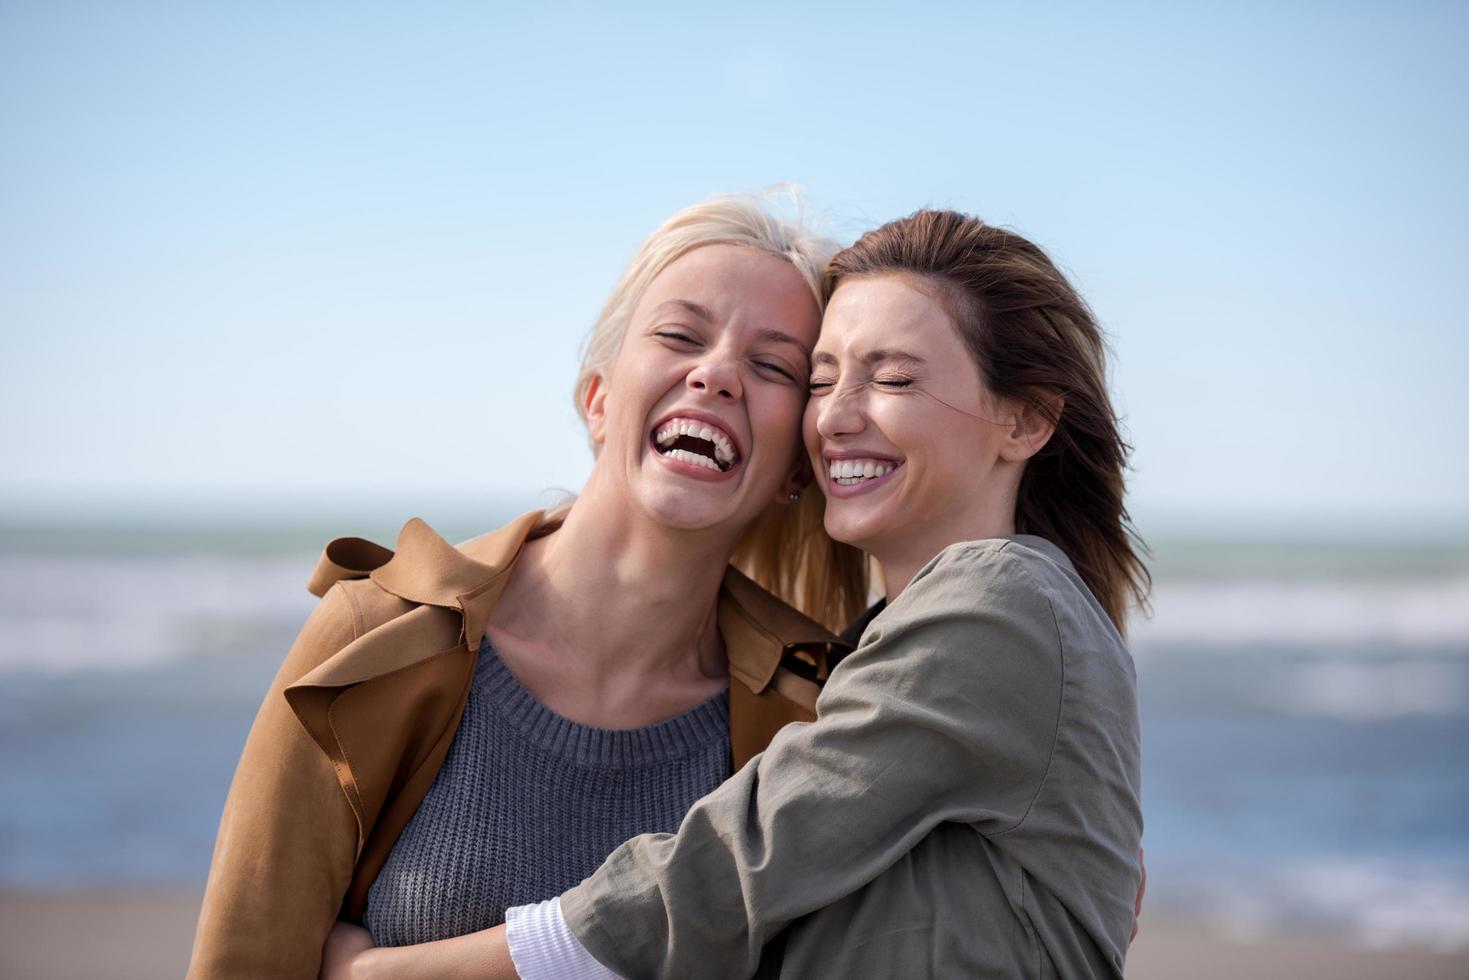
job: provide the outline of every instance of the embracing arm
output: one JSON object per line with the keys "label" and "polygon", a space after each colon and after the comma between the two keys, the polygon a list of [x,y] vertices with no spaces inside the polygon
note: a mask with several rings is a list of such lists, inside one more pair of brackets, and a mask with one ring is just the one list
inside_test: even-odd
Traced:
{"label": "embracing arm", "polygon": [[340,587],[330,589],[304,626],[266,696],[251,729],[224,808],[197,930],[188,977],[192,980],[257,977],[315,980],[323,944],[337,916],[352,875],[358,838],[357,824],[330,762],[300,724],[284,697],[284,688],[353,640],[355,631],[351,602]]}
{"label": "embracing arm", "polygon": [[620,846],[594,875],[561,897],[561,906],[573,934],[598,960],[625,976],[751,975],[757,967],[764,944],[789,922],[862,888],[909,851],[941,821],[966,822],[988,836],[1013,829],[1024,820],[1044,781],[1057,732],[1062,686],[1062,657],[1054,613],[1020,561],[994,545],[950,549],[929,565],[869,629],[861,646],[834,671],[817,704],[817,721],[784,727],[766,751],[692,809],[676,835],[643,835]]}
{"label": "embracing arm", "polygon": [[373,947],[370,934],[363,927],[339,921],[328,938],[323,953],[320,980],[516,980],[517,976],[505,942],[505,926],[500,926],[444,940],[400,947]]}

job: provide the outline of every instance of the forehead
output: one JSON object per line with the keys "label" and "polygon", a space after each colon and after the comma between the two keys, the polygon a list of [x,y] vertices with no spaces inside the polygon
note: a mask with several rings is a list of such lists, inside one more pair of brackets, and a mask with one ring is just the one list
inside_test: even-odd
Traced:
{"label": "forehead", "polygon": [[653,278],[636,305],[635,318],[651,316],[655,311],[670,307],[698,307],[704,318],[720,324],[734,323],[781,330],[799,337],[808,347],[815,341],[819,328],[819,312],[813,291],[789,260],[751,247],[721,243],[699,246],[678,257]]}
{"label": "forehead", "polygon": [[957,359],[961,363],[972,359],[950,314],[932,295],[909,277],[882,275],[851,280],[838,287],[828,304],[817,349],[818,353],[831,357],[859,357],[877,350],[903,351],[929,362],[943,363]]}

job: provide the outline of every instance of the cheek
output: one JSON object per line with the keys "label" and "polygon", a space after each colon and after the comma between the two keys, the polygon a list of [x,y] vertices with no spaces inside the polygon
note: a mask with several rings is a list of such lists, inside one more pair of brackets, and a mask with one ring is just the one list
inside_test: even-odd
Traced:
{"label": "cheek", "polygon": [[802,434],[805,447],[808,453],[815,460],[820,454],[820,438],[817,429],[818,418],[820,407],[817,399],[808,399],[803,415]]}
{"label": "cheek", "polygon": [[666,364],[660,363],[653,357],[640,358],[625,358],[617,363],[607,389],[606,414],[610,426],[640,429],[650,413],[678,387],[681,377]]}
{"label": "cheek", "polygon": [[925,483],[936,497],[957,499],[971,492],[982,484],[993,469],[997,454],[992,427],[944,413],[911,433],[910,441],[922,441],[921,455],[924,461]]}
{"label": "cheek", "polygon": [[774,443],[794,445],[800,441],[802,429],[802,415],[805,399],[798,393],[789,390],[776,393],[763,401],[758,411],[759,425],[766,439]]}
{"label": "cheek", "polygon": [[897,449],[911,462],[924,466],[942,465],[953,460],[957,443],[953,439],[952,424],[946,413],[936,412],[921,399],[902,396],[894,396],[874,403],[868,415],[869,422]]}

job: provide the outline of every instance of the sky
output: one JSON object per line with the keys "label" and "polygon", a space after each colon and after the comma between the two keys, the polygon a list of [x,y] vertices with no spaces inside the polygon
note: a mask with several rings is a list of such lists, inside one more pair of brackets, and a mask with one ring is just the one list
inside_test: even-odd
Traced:
{"label": "sky", "polygon": [[648,4],[100,3],[0,0],[0,508],[249,507],[296,500],[525,498],[582,483],[592,460],[570,400],[582,338],[636,244],[673,211],[710,195],[791,181],[803,188],[809,220],[842,241],[921,206],[955,207],[1016,230],[1045,247],[1086,296],[1111,337],[1113,393],[1135,448],[1130,501],[1140,522],[1214,527],[1469,528],[1469,448],[1461,377],[1469,363],[1469,58],[1469,3],[728,5]]}

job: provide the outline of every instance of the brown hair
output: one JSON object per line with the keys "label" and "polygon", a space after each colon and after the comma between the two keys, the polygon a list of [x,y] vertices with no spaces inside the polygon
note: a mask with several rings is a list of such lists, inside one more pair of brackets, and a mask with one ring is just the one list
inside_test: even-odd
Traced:
{"label": "brown hair", "polygon": [[1123,438],[1106,388],[1105,341],[1089,308],[1040,247],[1016,234],[953,211],[923,210],[872,230],[833,258],[822,283],[826,299],[849,278],[889,273],[912,275],[939,287],[940,298],[976,360],[985,386],[993,395],[1022,402],[1055,424],[1053,437],[1026,465],[1020,481],[1015,518],[1016,531],[1045,537],[1062,549],[1114,624],[1123,633],[1129,604],[1145,607],[1152,580],[1141,558],[1146,550],[1132,526],[1124,502],[1124,472],[1130,447]]}

